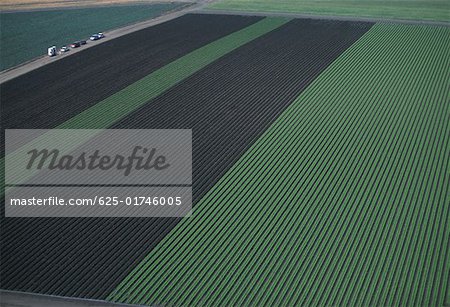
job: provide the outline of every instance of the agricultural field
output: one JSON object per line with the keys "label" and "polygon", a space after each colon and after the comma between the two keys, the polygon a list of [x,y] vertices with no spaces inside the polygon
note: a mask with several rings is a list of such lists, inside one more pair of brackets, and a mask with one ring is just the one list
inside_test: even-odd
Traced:
{"label": "agricultural field", "polygon": [[[7,128],[30,128],[28,129],[55,127],[61,124],[115,93],[120,91],[183,56],[205,45],[252,24],[262,19],[261,17],[221,16],[207,15],[187,15],[168,22],[164,23],[123,36],[45,66],[20,77],[0,85],[3,103],[2,121]],[[63,68],[72,66],[73,70],[69,76]],[[27,87],[27,91],[17,91],[22,87]],[[27,109],[28,105],[36,106]],[[25,108],[28,112],[20,112]],[[130,44],[134,47],[129,48]]]}
{"label": "agricultural field", "polygon": [[369,17],[395,19],[428,20],[450,22],[450,4],[448,0],[394,0],[390,1],[382,0],[291,0],[222,0],[208,5],[209,9],[233,11],[266,12],[277,12],[340,16]]}
{"label": "agricultural field", "polygon": [[4,70],[40,56],[46,55],[48,47],[55,45],[60,47],[81,39],[86,39],[93,33],[109,30],[159,16],[165,12],[180,8],[186,5],[182,3],[162,3],[150,5],[116,6],[63,10],[37,11],[5,13],[0,13],[0,25],[1,29],[0,36],[1,53],[0,70]]}
{"label": "agricultural field", "polygon": [[[77,115],[61,116],[62,110],[54,110],[54,106],[69,101],[75,103],[79,97],[63,97],[53,105],[50,98],[53,92],[38,86],[31,94],[23,93],[19,98],[14,90],[21,78],[12,81],[1,89],[9,107],[4,114],[8,126],[51,127],[76,128],[80,127],[145,128],[191,128],[199,132],[194,138],[194,178],[194,201],[198,201],[203,195],[287,106],[312,80],[344,50],[370,28],[372,24],[362,23],[302,21],[291,21],[281,18],[271,18],[201,15],[189,15],[166,24],[171,26],[165,30],[181,37],[187,37],[182,31],[198,32],[198,38],[205,38],[208,30],[217,35],[234,24],[244,28],[209,44],[150,74],[149,79],[144,78],[92,106],[83,104],[84,111],[79,110]],[[39,269],[49,256],[62,258],[73,249],[70,245],[65,248],[57,231],[63,221],[48,221],[34,224],[27,221],[6,223],[5,228],[11,233],[17,233],[18,228],[34,229],[32,233],[55,232],[55,237],[48,237],[42,240],[32,239],[36,257],[30,257],[26,263],[17,261],[20,257],[12,251],[7,252],[10,257],[3,259],[9,270],[1,272],[5,276],[11,275],[11,282],[23,280],[24,276],[36,272],[35,278],[51,278],[59,275],[58,281],[48,285],[44,292],[60,295],[73,295],[73,291],[85,288],[83,295],[103,298],[111,292],[114,278],[122,275],[143,255],[177,224],[179,219],[122,219],[113,223],[104,219],[73,219],[71,227],[98,227],[99,232],[81,237],[76,231],[79,252],[94,251],[99,257],[87,262],[81,261],[66,267],[67,272],[61,274],[58,268],[48,267],[44,277]],[[87,266],[105,266],[103,260],[113,253],[120,251],[125,245],[128,257],[113,257],[108,264],[117,270],[99,270],[74,280],[75,271],[85,271]],[[37,107],[32,116],[37,120],[23,119],[17,110],[24,107],[15,105],[7,101],[30,101],[35,97],[41,97],[39,101],[32,101]],[[152,87],[155,73],[163,80],[176,78],[175,82],[167,85],[168,91],[158,96],[161,89]],[[174,87],[177,80],[187,74],[180,69],[188,63],[198,63],[197,72]],[[99,246],[92,239],[91,235],[107,235],[111,244],[109,248],[98,250]],[[243,134],[236,133],[247,125],[247,119],[250,114],[258,114],[259,119]],[[285,57],[271,66],[266,65],[281,48],[286,51]],[[111,113],[111,107],[126,96],[127,105]],[[209,96],[222,90],[222,84],[234,84],[218,97]],[[226,56],[208,66],[202,61],[215,59],[228,52]],[[291,38],[296,32],[302,38],[292,45]],[[161,33],[164,24],[158,28],[150,28],[147,32]],[[322,40],[310,34],[311,28],[322,35]],[[132,97],[143,97],[144,92],[156,98],[141,98],[138,102]],[[142,235],[147,238],[148,246],[143,246],[139,239]],[[97,286],[94,292],[88,281],[94,279]],[[226,127],[232,119],[234,123],[232,132]],[[238,46],[253,41],[234,51],[231,46]],[[32,285],[27,285],[29,291],[39,291]],[[280,79],[273,83],[273,75],[280,75]],[[122,63],[123,68],[133,64],[127,61]],[[333,29],[342,33],[341,37],[335,36]],[[277,106],[270,102],[278,98]],[[240,68],[248,72],[240,75]],[[64,65],[63,60],[53,65]],[[70,243],[76,238],[66,238]],[[97,75],[90,75],[93,82]],[[133,113],[128,107],[137,108]],[[67,284],[78,285],[67,288]],[[317,55],[317,49],[324,50]],[[252,50],[260,50],[256,55]],[[113,81],[114,75],[108,74]],[[47,121],[41,123],[41,117]],[[262,98],[267,103],[261,104]],[[105,46],[105,51],[111,50]]]}
{"label": "agricultural field", "polygon": [[109,298],[114,301],[144,304],[244,306],[355,305],[372,305],[395,306],[402,302],[408,305],[443,305],[448,282],[449,196],[448,172],[450,152],[449,95],[449,29],[379,24],[375,26],[334,62],[292,103],[251,147],[197,204],[195,216],[183,220],[120,285]]}
{"label": "agricultural field", "polygon": [[[92,7],[98,6],[121,5],[151,4],[158,3],[158,4],[166,2],[174,2],[169,0],[56,0],[0,0],[0,11],[13,11],[36,10],[43,10],[59,8],[69,8]],[[194,0],[179,0],[175,2],[190,2],[190,3],[197,2]]]}
{"label": "agricultural field", "polygon": [[[441,306],[448,303],[449,257],[449,177],[450,27],[420,25],[204,14],[191,14],[109,41],[0,84],[3,128],[116,129],[193,129],[193,215],[186,218],[7,218],[2,214],[1,259],[2,289],[146,305],[205,306],[387,305],[416,305]],[[69,76],[65,67],[75,68]]]}

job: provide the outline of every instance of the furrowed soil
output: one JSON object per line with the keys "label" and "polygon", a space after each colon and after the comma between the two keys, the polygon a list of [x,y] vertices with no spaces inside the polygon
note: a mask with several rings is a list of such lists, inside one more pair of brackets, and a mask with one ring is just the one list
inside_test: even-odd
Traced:
{"label": "furrowed soil", "polygon": [[[314,21],[310,20],[295,20],[245,45],[214,62],[148,103],[110,128],[193,128],[193,151],[194,205],[220,178],[308,85],[343,52],[364,34],[373,25],[368,23]],[[72,296],[96,298],[105,298],[180,220],[176,218],[149,219],[129,218],[112,219],[8,219],[5,223],[3,244],[8,250],[3,253],[2,277],[8,282],[3,286],[9,289]],[[38,127],[53,127],[86,107],[85,99],[94,103],[101,100],[101,96],[91,100],[89,94],[82,98],[73,97],[73,87],[66,95],[80,105],[56,120],[47,120],[48,112],[52,113],[57,104],[33,112],[33,115],[16,115],[12,105],[8,114],[17,118],[19,127],[35,125],[26,122],[35,115]],[[95,79],[109,78],[109,73],[101,75],[91,74],[84,75],[86,83],[97,82],[101,90],[104,81]],[[103,91],[104,97],[118,90],[106,87]],[[17,121],[10,120],[8,125],[15,126]],[[25,103],[18,110],[27,110]],[[22,242],[20,249],[14,242]],[[66,94],[62,86],[60,95]],[[173,43],[173,38],[164,43]],[[214,26],[221,20],[215,19]],[[120,79],[120,72],[114,76]],[[72,85],[67,80],[66,87]],[[28,229],[25,234],[21,229]]]}
{"label": "furrowed soil", "polygon": [[263,18],[257,17],[194,15],[185,15],[177,19],[112,40],[48,65],[0,85],[2,104],[2,122],[4,127],[9,129],[18,128],[53,128],[100,101],[182,56],[208,43],[256,22]]}
{"label": "furrowed soil", "polygon": [[[2,130],[14,128],[53,128],[105,98],[178,58],[209,43],[258,21],[260,17],[188,15],[172,21],[122,37],[64,59],[5,83],[1,84]],[[64,220],[56,221],[49,219],[23,220],[33,229],[51,223],[60,234],[54,233],[50,235],[55,239],[60,235],[59,247],[54,244],[51,254],[56,255],[56,250],[60,250],[61,254],[55,261],[51,269],[42,269],[42,265],[50,263],[48,258],[33,257],[25,262],[35,262],[36,266],[32,266],[19,273],[21,264],[17,262],[17,267],[10,272],[8,264],[21,249],[27,256],[31,246],[21,245],[27,237],[38,244],[31,249],[38,248],[48,233],[41,227],[41,233],[8,231],[8,227],[2,223],[2,247],[5,247],[2,260],[2,288],[33,292],[98,298],[105,297],[116,282],[115,275],[128,267],[133,259],[119,259],[119,264],[125,260],[126,265],[116,271],[112,269],[100,273],[80,271],[79,279],[63,273],[70,272],[79,265],[78,260],[82,259],[81,255],[71,258],[71,245],[78,241],[77,234],[85,221],[76,226]],[[77,249],[88,242],[95,245],[95,240],[100,240],[99,233],[90,236],[84,233]],[[88,277],[99,278],[101,282],[88,283]],[[72,259],[69,266],[63,265],[65,256]],[[19,223],[20,219],[8,219],[12,224]],[[74,67],[73,71],[68,75],[66,67]],[[114,229],[114,220],[106,222]],[[50,283],[44,283],[49,276],[53,276]],[[91,264],[85,263],[83,268],[89,268]],[[11,242],[15,242],[21,246],[13,246]],[[19,241],[15,241],[16,235],[20,236]],[[90,250],[79,249],[79,253]]]}
{"label": "furrowed soil", "polygon": [[[376,24],[314,80],[241,158],[197,204],[192,216],[183,220],[118,287],[109,298],[114,301],[138,304],[176,306],[448,306],[450,218],[449,199],[450,125],[449,121],[450,73],[449,69],[450,29],[445,27],[411,26],[391,24]],[[248,116],[247,130],[255,120],[254,116]],[[245,134],[228,127],[230,133]]]}
{"label": "furrowed soil", "polygon": [[[2,30],[0,34],[1,52],[0,70],[4,70],[46,55],[48,47],[55,45],[58,49],[80,39],[86,40],[95,32],[105,32],[154,18],[175,10],[179,10],[189,5],[178,3],[163,3],[163,4],[103,7],[39,11],[16,12],[12,13],[0,12],[0,25]],[[67,69],[68,74],[71,69]]]}

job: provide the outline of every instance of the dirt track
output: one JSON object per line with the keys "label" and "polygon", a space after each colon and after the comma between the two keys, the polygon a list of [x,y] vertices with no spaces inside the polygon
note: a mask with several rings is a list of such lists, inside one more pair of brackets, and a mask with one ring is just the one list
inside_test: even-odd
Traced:
{"label": "dirt track", "polygon": [[[253,23],[262,18],[241,16],[186,15],[172,21],[142,30],[66,58],[5,83],[1,84],[2,102],[2,128],[30,128],[34,127],[51,128],[64,121],[124,87],[179,57],[208,43]],[[112,219],[14,219],[2,220],[2,271],[2,287],[18,291],[98,298],[105,298],[133,264],[129,262],[143,255],[148,244],[141,242],[132,249],[133,255],[122,257],[119,250],[128,248],[128,243],[117,249],[118,245],[112,244],[113,251],[105,244],[98,244],[104,234],[121,236],[124,229],[115,224],[120,220]],[[116,267],[95,271],[92,266],[101,265],[97,260],[118,261]],[[85,222],[97,224],[103,234],[83,230]],[[82,260],[90,252],[94,256],[86,261]],[[73,67],[72,74],[67,74],[66,67]],[[17,253],[28,256],[17,258]],[[21,221],[28,225],[21,228]],[[22,245],[18,249],[13,242]],[[135,226],[129,225],[129,230],[133,230]],[[112,256],[115,251],[120,254]],[[129,48],[130,44],[137,47]],[[42,256],[48,252],[48,256]]]}
{"label": "dirt track", "polygon": [[420,25],[441,26],[450,27],[450,22],[440,21],[419,20],[397,19],[387,18],[365,17],[334,15],[303,14],[299,13],[270,12],[253,12],[249,11],[229,10],[211,10],[204,8],[196,12],[203,14],[219,14],[251,16],[263,16],[276,17],[299,18],[308,19],[327,20],[350,21],[358,22],[359,21],[363,22],[384,23],[407,24],[416,25]]}
{"label": "dirt track", "polygon": [[53,296],[22,292],[10,291],[6,291],[0,290],[0,294],[2,306],[7,307],[62,307],[60,306],[69,307],[130,307],[133,305],[125,304],[113,304],[108,302],[97,300]]}
{"label": "dirt track", "polygon": [[[57,9],[75,8],[86,7],[92,7],[116,5],[126,5],[147,4],[169,2],[174,2],[169,0],[0,0],[0,11],[20,12],[21,11]],[[197,3],[205,2],[206,1],[186,0],[176,0],[176,2]]]}

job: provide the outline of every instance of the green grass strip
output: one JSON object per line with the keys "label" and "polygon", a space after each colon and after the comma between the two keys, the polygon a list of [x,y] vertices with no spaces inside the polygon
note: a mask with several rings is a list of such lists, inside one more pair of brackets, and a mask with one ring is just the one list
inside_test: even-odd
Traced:
{"label": "green grass strip", "polygon": [[449,278],[448,253],[450,210],[448,203],[449,196],[450,128],[449,122],[450,72],[450,28],[377,24],[342,55],[315,80],[199,202],[191,217],[183,219],[118,286],[107,298],[112,301],[139,304],[185,306],[348,306],[443,305]]}
{"label": "green grass strip", "polygon": [[[195,50],[163,67],[91,107],[56,127],[56,129],[104,129],[109,127],[127,115],[188,77],[221,57],[251,41],[287,23],[291,19],[285,18],[265,18],[247,27],[233,33]],[[52,144],[52,138],[51,133],[47,133],[35,140],[36,144]],[[91,134],[86,134],[84,139],[82,134],[78,140],[71,140],[70,146],[75,147],[87,141]],[[4,168],[5,158],[1,158],[0,167]],[[4,176],[1,181],[4,182]],[[16,176],[20,177],[20,173]],[[13,182],[17,184],[21,182]]]}

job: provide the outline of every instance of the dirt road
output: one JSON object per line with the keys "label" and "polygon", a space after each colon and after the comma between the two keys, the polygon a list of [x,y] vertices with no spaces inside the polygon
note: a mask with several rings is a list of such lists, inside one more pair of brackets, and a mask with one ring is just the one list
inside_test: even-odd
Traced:
{"label": "dirt road", "polygon": [[[116,5],[138,5],[159,3],[168,2],[174,2],[169,0],[0,0],[0,11],[5,12],[9,11],[14,12],[37,10],[60,9],[70,8],[93,7]],[[176,0],[176,2],[182,2],[199,3],[204,1],[186,0]]]}

